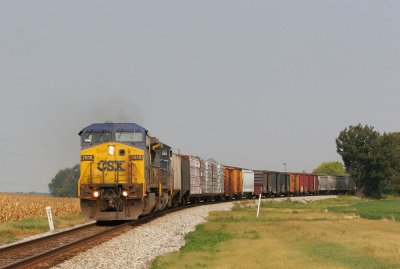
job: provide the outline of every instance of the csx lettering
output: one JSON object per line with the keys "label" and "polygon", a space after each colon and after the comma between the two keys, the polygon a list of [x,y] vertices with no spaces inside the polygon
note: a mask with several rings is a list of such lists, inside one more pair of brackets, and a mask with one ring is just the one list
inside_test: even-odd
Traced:
{"label": "csx lettering", "polygon": [[98,170],[103,172],[104,171],[118,171],[122,172],[125,171],[122,166],[124,162],[125,161],[116,161],[118,160],[112,161],[107,161],[101,160],[103,161],[99,161],[97,165]]}

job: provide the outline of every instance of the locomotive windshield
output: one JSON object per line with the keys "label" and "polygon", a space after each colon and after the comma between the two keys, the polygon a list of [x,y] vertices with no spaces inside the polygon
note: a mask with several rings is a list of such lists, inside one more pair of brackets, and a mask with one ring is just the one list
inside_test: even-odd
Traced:
{"label": "locomotive windshield", "polygon": [[115,133],[115,140],[118,142],[132,142],[130,143],[138,142],[142,142],[143,140],[143,133],[139,131],[118,131],[116,132]]}
{"label": "locomotive windshield", "polygon": [[103,131],[101,132],[95,131],[97,132],[87,132],[83,134],[82,135],[82,146],[86,145],[90,145],[95,144],[107,142],[111,141],[111,134],[112,133]]}

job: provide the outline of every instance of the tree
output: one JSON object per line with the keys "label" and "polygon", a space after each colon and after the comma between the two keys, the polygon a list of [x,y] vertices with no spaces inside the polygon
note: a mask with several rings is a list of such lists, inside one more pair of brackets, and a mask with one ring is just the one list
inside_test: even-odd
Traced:
{"label": "tree", "polygon": [[375,197],[380,197],[380,183],[378,178],[372,176],[378,172],[373,170],[377,168],[372,164],[376,163],[374,155],[380,134],[376,131],[374,131],[373,127],[367,125],[363,126],[360,124],[356,126],[350,126],[341,131],[337,139],[336,138],[337,151],[342,157],[345,167],[355,182],[357,187],[357,195],[365,195]]}
{"label": "tree", "polygon": [[394,188],[398,182],[398,177],[400,169],[400,134],[396,133],[385,133],[381,135],[370,126],[366,125],[364,126],[360,125],[347,127],[341,132],[336,140],[337,152],[341,155],[347,171],[353,178],[357,186],[357,191],[358,195],[364,195],[375,198],[379,198],[383,191],[388,191],[389,182]]}
{"label": "tree", "polygon": [[77,186],[80,174],[80,168],[79,163],[72,168],[68,168],[60,170],[51,181],[48,186],[50,192],[52,196],[75,197],[77,196],[77,190],[78,186]]}
{"label": "tree", "polygon": [[387,160],[386,165],[389,169],[387,177],[383,181],[383,192],[391,194],[400,194],[400,132],[395,133],[385,133],[381,138],[381,146],[387,149],[382,153],[384,158]]}
{"label": "tree", "polygon": [[325,162],[321,163],[318,167],[313,170],[313,173],[316,174],[330,175],[337,176],[343,176],[347,175],[345,171],[344,167],[342,163],[338,161],[331,161],[329,162]]}

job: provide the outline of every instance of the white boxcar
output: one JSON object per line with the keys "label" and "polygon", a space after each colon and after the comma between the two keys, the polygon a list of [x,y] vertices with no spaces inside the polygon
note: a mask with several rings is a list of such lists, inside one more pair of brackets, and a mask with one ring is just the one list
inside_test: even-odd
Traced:
{"label": "white boxcar", "polygon": [[254,192],[254,171],[250,170],[246,170],[244,169],[242,170],[243,186],[243,194],[246,196],[252,195]]}
{"label": "white boxcar", "polygon": [[224,166],[220,164],[217,164],[216,169],[216,176],[214,176],[213,181],[213,192],[217,194],[221,194],[224,193]]}
{"label": "white boxcar", "polygon": [[209,159],[204,164],[204,168],[203,173],[204,171],[204,178],[202,184],[202,190],[204,193],[211,194],[215,194],[217,189],[215,183],[217,175],[217,163],[215,160]]}
{"label": "white boxcar", "polygon": [[190,165],[190,193],[191,195],[196,194],[202,194],[201,185],[201,164],[202,160],[201,159],[196,157],[191,156],[189,157]]}

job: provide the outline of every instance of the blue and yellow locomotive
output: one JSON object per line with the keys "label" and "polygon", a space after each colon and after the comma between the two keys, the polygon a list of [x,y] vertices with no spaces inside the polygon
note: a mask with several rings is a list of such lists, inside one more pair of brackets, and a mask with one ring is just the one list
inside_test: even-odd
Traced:
{"label": "blue and yellow locomotive", "polygon": [[151,137],[146,129],[134,123],[97,123],[84,128],[79,134],[81,138],[81,151],[80,176],[78,190],[78,194],[80,198],[82,215],[89,219],[108,220],[137,219],[140,215],[144,215],[154,211],[161,210],[171,203],[170,198],[173,189],[170,171],[170,165],[172,152],[170,147],[162,143],[156,137]]}

